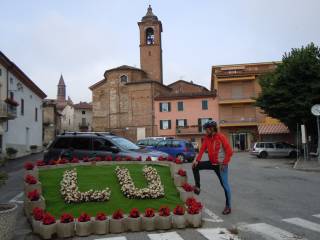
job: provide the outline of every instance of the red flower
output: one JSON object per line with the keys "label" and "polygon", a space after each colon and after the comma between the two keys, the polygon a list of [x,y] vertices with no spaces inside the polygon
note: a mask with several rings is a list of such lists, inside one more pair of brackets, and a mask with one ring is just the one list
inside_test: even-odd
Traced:
{"label": "red flower", "polygon": [[90,216],[86,213],[81,213],[81,214],[78,219],[79,222],[87,222],[91,220]]}
{"label": "red flower", "polygon": [[152,161],[152,159],[149,155],[146,159],[146,161]]}
{"label": "red flower", "polygon": [[73,157],[73,160],[72,158],[71,163],[79,163],[79,159],[75,157]]}
{"label": "red flower", "polygon": [[43,215],[43,219],[42,221],[44,225],[50,225],[55,223],[55,219],[50,213],[46,213]]}
{"label": "red flower", "polygon": [[88,156],[84,156],[83,159],[84,162],[88,162],[89,161],[89,157]]}
{"label": "red flower", "polygon": [[98,221],[103,221],[107,219],[107,217],[105,213],[101,212],[99,214],[98,212],[95,219]]}
{"label": "red flower", "polygon": [[121,161],[122,160],[121,156],[116,156],[115,160],[117,161]]}
{"label": "red flower", "polygon": [[38,191],[38,189],[37,191],[36,189],[28,193],[28,199],[31,201],[38,201],[40,199],[40,195]]}
{"label": "red flower", "polygon": [[186,192],[190,192],[194,190],[194,187],[191,185],[187,183],[184,183],[182,186],[182,187]]}
{"label": "red flower", "polygon": [[24,165],[25,170],[33,170],[34,168],[34,164],[31,162],[26,162]]}
{"label": "red flower", "polygon": [[176,158],[175,161],[176,164],[182,164],[182,161],[178,158]]}
{"label": "red flower", "polygon": [[203,205],[194,198],[188,198],[186,202],[187,208],[187,212],[190,214],[196,214],[200,213],[200,212],[203,207]]}
{"label": "red flower", "polygon": [[35,220],[37,221],[41,221],[43,219],[44,211],[42,208],[36,207],[34,208],[33,209],[32,214]]}
{"label": "red flower", "polygon": [[49,163],[49,165],[56,165],[57,163],[58,162],[54,160],[50,160]]}
{"label": "red flower", "polygon": [[44,161],[42,160],[37,160],[36,163],[37,166],[42,166],[46,165]]}
{"label": "red flower", "polygon": [[95,159],[95,161],[102,161],[102,157],[100,156],[96,156]]}
{"label": "red flower", "polygon": [[150,208],[146,208],[145,211],[145,217],[154,217],[155,216],[155,212],[154,209]]}
{"label": "red flower", "polygon": [[169,155],[167,159],[169,160],[167,161],[174,161],[175,160],[173,156]]}
{"label": "red flower", "polygon": [[60,222],[63,223],[69,223],[74,221],[74,217],[70,214],[66,213],[63,213],[60,218]]}
{"label": "red flower", "polygon": [[135,159],[138,161],[142,161],[142,157],[140,156],[139,156]]}
{"label": "red flower", "polygon": [[37,179],[33,176],[28,174],[25,178],[25,182],[29,184],[36,184],[37,183]]}
{"label": "red flower", "polygon": [[123,213],[121,209],[119,209],[115,211],[112,216],[113,219],[122,219],[123,217]]}
{"label": "red flower", "polygon": [[174,209],[174,214],[177,215],[184,215],[185,211],[184,207],[180,205],[177,205]]}
{"label": "red flower", "polygon": [[186,200],[186,205],[189,206],[195,203],[196,202],[198,201],[193,197],[191,197]]}
{"label": "red flower", "polygon": [[140,217],[140,213],[138,209],[136,208],[134,208],[130,211],[129,216],[132,218],[136,218]]}
{"label": "red flower", "polygon": [[169,216],[170,214],[170,209],[168,207],[164,206],[160,207],[159,211],[158,209],[159,216]]}
{"label": "red flower", "polygon": [[65,158],[63,158],[59,160],[58,163],[59,164],[64,164],[68,163],[68,160]]}
{"label": "red flower", "polygon": [[158,161],[163,161],[164,160],[163,156],[159,156],[158,159]]}
{"label": "red flower", "polygon": [[183,169],[179,169],[178,171],[178,175],[182,176],[186,176],[186,171]]}
{"label": "red flower", "polygon": [[112,157],[113,156],[109,155],[105,157],[105,160],[108,161],[112,161]]}
{"label": "red flower", "polygon": [[126,156],[125,159],[127,161],[131,161],[132,159],[132,157],[130,156]]}

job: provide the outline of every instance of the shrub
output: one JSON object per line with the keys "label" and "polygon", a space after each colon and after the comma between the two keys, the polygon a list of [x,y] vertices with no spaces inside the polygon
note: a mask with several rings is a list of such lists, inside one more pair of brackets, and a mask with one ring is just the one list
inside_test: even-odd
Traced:
{"label": "shrub", "polygon": [[28,174],[25,178],[25,182],[29,184],[36,184],[37,183],[37,179],[33,176]]}
{"label": "shrub", "polygon": [[30,192],[29,192],[27,196],[30,201],[38,201],[40,199],[40,195],[37,189],[34,190]]}
{"label": "shrub", "polygon": [[16,149],[11,147],[7,147],[9,148],[6,148],[6,153],[9,155],[13,155],[17,153],[19,151]]}

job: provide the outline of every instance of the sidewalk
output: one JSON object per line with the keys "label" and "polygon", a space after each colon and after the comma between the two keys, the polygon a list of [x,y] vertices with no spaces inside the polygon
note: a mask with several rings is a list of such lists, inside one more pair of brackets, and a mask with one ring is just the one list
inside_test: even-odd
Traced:
{"label": "sidewalk", "polygon": [[296,161],[293,168],[297,170],[308,171],[320,172],[320,163],[316,160],[306,160],[300,159]]}

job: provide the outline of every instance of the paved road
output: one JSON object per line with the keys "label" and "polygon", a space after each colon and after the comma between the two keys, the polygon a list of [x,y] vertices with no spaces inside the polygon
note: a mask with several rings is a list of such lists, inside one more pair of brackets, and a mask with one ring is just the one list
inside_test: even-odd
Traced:
{"label": "paved road", "polygon": [[[190,229],[166,232],[143,233],[132,233],[120,235],[96,236],[80,239],[133,240],[147,239],[156,240],[163,240],[168,239],[172,240],[235,239],[245,239],[249,240],[264,239],[278,240],[299,239],[320,240],[320,173],[297,171],[292,169],[292,159],[257,159],[245,153],[236,153],[233,158],[230,168],[230,181],[232,189],[233,214],[229,216],[222,216],[221,212],[224,206],[224,197],[223,192],[215,175],[209,171],[203,171],[201,175],[202,185],[202,191],[200,197],[206,206],[205,215],[206,220],[202,229]],[[0,189],[0,201],[9,201],[22,191],[22,164],[24,159],[8,164],[9,179],[6,185]],[[29,227],[21,212],[15,239],[39,239],[30,233]],[[192,176],[190,164],[186,164],[189,176]],[[32,155],[33,160],[40,158],[40,155]],[[239,232],[235,235],[228,234],[228,228],[232,233]],[[21,197],[15,199],[20,202]]]}

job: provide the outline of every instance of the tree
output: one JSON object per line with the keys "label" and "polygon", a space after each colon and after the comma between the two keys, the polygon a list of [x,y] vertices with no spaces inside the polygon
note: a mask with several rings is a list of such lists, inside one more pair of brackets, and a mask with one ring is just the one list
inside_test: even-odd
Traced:
{"label": "tree", "polygon": [[315,117],[311,114],[310,109],[313,104],[320,103],[320,48],[311,43],[306,46],[296,49],[292,49],[290,53],[285,53],[280,64],[279,63],[274,71],[260,77],[259,81],[262,91],[256,100],[256,105],[261,108],[264,112],[270,116],[278,119],[288,126],[291,132],[295,132],[296,130],[297,123],[306,125],[309,134],[316,134],[316,128]]}

